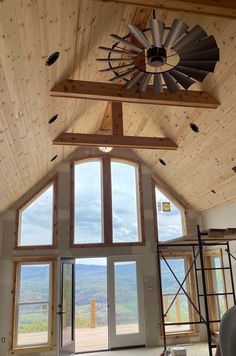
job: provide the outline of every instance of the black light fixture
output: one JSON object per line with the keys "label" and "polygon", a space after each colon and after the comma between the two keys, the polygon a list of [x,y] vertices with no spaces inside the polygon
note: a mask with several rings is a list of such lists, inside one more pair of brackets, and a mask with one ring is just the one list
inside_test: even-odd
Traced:
{"label": "black light fixture", "polygon": [[55,155],[55,157],[54,155],[50,161],[51,162],[53,162],[55,160],[57,160],[55,159],[59,156],[57,155]]}
{"label": "black light fixture", "polygon": [[200,129],[195,123],[191,122],[189,125],[193,132],[198,133],[199,133]]}
{"label": "black light fixture", "polygon": [[59,57],[60,54],[57,50],[57,52],[53,52],[47,59],[45,63],[47,65],[45,66],[50,66],[56,62]]}
{"label": "black light fixture", "polygon": [[165,161],[163,159],[159,159],[159,162],[164,166],[166,166],[167,165]]}
{"label": "black light fixture", "polygon": [[48,124],[52,124],[53,122],[57,120],[58,116],[58,114],[57,114],[55,115],[54,115],[49,119]]}
{"label": "black light fixture", "polygon": [[[143,30],[132,24],[127,25],[130,31],[126,36],[121,37],[113,33],[109,36],[116,42],[109,47],[100,46],[99,49],[106,53],[102,58],[97,58],[97,61],[106,63],[108,66],[100,71],[114,74],[110,81],[115,82],[122,79],[125,83],[124,88],[128,90],[134,85],[138,85],[140,93],[145,93],[151,83],[153,95],[157,95],[167,88],[169,92],[174,92],[182,88],[186,90],[197,81],[202,82],[210,72],[214,72],[217,61],[219,61],[219,49],[213,35],[209,36],[201,26],[197,25],[190,30],[188,25],[179,19],[175,19],[170,27],[162,21],[155,18],[155,10],[148,29]],[[131,41],[134,36],[136,44]]]}

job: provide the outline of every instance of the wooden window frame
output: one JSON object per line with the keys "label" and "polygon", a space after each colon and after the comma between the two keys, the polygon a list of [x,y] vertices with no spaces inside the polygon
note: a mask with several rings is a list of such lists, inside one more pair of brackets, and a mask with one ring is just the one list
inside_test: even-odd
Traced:
{"label": "wooden window frame", "polygon": [[[23,354],[35,352],[39,352],[54,351],[56,348],[56,336],[55,329],[56,323],[55,316],[56,294],[56,283],[57,265],[57,261],[55,257],[45,256],[46,257],[38,256],[34,256],[28,257],[13,257],[13,279],[12,302],[11,324],[10,327],[10,342],[9,349],[11,354]],[[47,344],[43,344],[24,346],[17,346],[16,340],[17,332],[17,308],[19,293],[20,282],[19,279],[19,269],[21,265],[32,265],[36,264],[40,265],[45,263],[50,265],[50,298],[49,302],[50,308],[49,314],[48,333],[49,339]]]}
{"label": "wooden window frame", "polygon": [[[171,251],[165,251],[164,253],[163,251],[163,256],[168,259],[184,259],[185,263],[185,273],[187,273],[187,271],[191,265],[193,261],[193,257],[191,252],[185,251],[187,252]],[[199,334],[199,328],[197,324],[191,324],[190,326],[190,330],[188,330],[181,332],[166,332],[166,337],[169,338],[176,338],[176,339],[195,336]],[[187,282],[187,290],[188,294],[196,306],[195,279],[193,267],[191,271],[190,270],[189,276],[186,282]],[[195,310],[188,300],[189,314],[191,318],[190,322],[191,321],[197,321],[198,316]],[[163,338],[163,327],[161,327],[161,335]],[[161,306],[159,303],[159,305],[161,311]],[[161,319],[161,324],[162,322],[162,317]]]}
{"label": "wooden window frame", "polygon": [[[70,248],[83,248],[106,247],[144,246],[145,244],[144,225],[143,200],[141,166],[139,161],[127,159],[115,156],[101,155],[103,156],[94,156],[87,158],[75,159],[71,160],[71,192],[70,227]],[[74,206],[75,208],[74,189],[75,185],[74,180],[74,167],[81,162],[95,161],[96,160],[101,160],[102,186],[102,223],[103,231],[102,242],[98,243],[78,244],[74,243],[74,229],[75,225],[74,218]],[[129,165],[134,166],[136,170],[136,187],[137,207],[138,229],[139,237],[140,241],[134,242],[119,242],[117,243],[112,241],[113,236],[112,223],[112,198],[111,175],[111,162],[114,161]]]}
{"label": "wooden window frame", "polygon": [[[15,237],[15,243],[14,250],[24,250],[53,249],[57,248],[57,216],[58,194],[58,179],[57,175],[56,175],[45,183],[43,186],[38,189],[26,200],[17,208],[16,213]],[[48,245],[19,245],[20,234],[21,228],[21,211],[28,206],[52,185],[53,187],[53,205],[52,228],[52,244]]]}
{"label": "wooden window frame", "polygon": [[[222,249],[217,249],[219,250],[205,250],[204,253],[204,263],[206,268],[211,268],[213,267],[212,262],[212,257],[219,257],[220,259],[222,268],[224,268],[224,263]],[[213,271],[207,271],[205,272],[206,276],[206,280],[207,288],[208,293],[215,293]],[[211,299],[211,307],[209,311],[209,314],[210,320],[216,320],[219,318],[217,313],[216,298],[214,297],[210,297]],[[219,324],[213,323],[211,325],[212,332],[216,335],[218,335],[219,331]],[[222,269],[222,273],[224,288],[224,292],[228,291],[227,290],[226,286],[225,271],[226,270]],[[228,301],[226,296],[224,296],[225,301],[226,309],[228,309]]]}
{"label": "wooden window frame", "polygon": [[157,204],[156,198],[156,194],[155,190],[156,188],[170,200],[181,212],[181,219],[183,235],[187,235],[186,211],[186,207],[171,193],[165,188],[163,184],[159,184],[155,178],[152,178],[152,197],[153,203],[154,223],[154,233],[157,241],[162,242],[164,241],[159,240],[158,229],[158,213],[156,208]]}

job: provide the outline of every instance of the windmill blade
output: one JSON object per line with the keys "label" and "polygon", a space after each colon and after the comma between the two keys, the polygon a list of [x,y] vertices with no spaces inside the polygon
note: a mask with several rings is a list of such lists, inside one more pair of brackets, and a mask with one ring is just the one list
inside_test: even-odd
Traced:
{"label": "windmill blade", "polygon": [[153,92],[154,95],[156,95],[162,92],[163,92],[163,87],[162,83],[161,76],[158,72],[157,74],[154,74]]}
{"label": "windmill blade", "polygon": [[178,71],[187,75],[194,79],[195,79],[200,82],[202,82],[209,73],[208,71],[205,71],[193,68],[177,65],[175,68],[175,70],[179,70]]}
{"label": "windmill blade", "polygon": [[151,45],[150,43],[142,31],[137,26],[130,24],[128,26],[130,30],[135,37],[142,46],[147,49],[151,47]]}
{"label": "windmill blade", "polygon": [[127,61],[132,61],[132,62],[134,61],[133,58],[109,58],[111,59],[107,58],[97,58],[96,61],[105,62],[103,61],[108,62],[114,62],[118,61],[119,62],[124,61],[122,62]]}
{"label": "windmill blade", "polygon": [[163,74],[162,72],[162,75],[169,91],[171,92],[175,92],[175,91],[179,90],[179,87],[175,80],[168,72],[164,72]]}
{"label": "windmill blade", "polygon": [[195,52],[187,54],[181,54],[180,57],[181,60],[207,60],[216,61],[216,63],[219,59],[219,48],[213,48],[215,49],[211,49],[199,52]]}
{"label": "windmill blade", "polygon": [[129,56],[135,57],[138,54],[124,50],[115,49],[101,46],[97,48],[99,48],[99,49],[109,52],[121,54],[125,54]]}
{"label": "windmill blade", "polygon": [[207,33],[198,25],[196,25],[192,30],[181,39],[178,43],[173,46],[173,49],[178,53],[179,50],[185,47],[186,47],[194,42],[202,39],[206,37],[207,37]]}
{"label": "windmill blade", "polygon": [[137,53],[139,53],[143,51],[143,50],[130,42],[117,35],[113,34],[109,35],[115,40],[122,43]]}
{"label": "windmill blade", "polygon": [[189,54],[195,52],[199,52],[212,49],[217,48],[217,44],[215,39],[214,36],[210,36],[206,38],[201,40],[202,41],[195,42],[188,46],[180,49],[178,50],[178,54],[180,55],[185,54]]}
{"label": "windmill blade", "polygon": [[144,74],[144,72],[139,71],[137,74],[124,85],[124,89],[128,90],[129,89],[139,80],[141,79]]}
{"label": "windmill blade", "polygon": [[165,26],[164,22],[161,21],[156,19],[151,19],[150,21],[150,25],[153,41],[156,47],[162,47],[163,37]]}
{"label": "windmill blade", "polygon": [[170,72],[169,70],[169,74],[171,74],[178,83],[186,90],[188,90],[188,89],[191,85],[195,83],[195,81],[194,80],[190,78],[178,71],[174,69],[173,68]]}
{"label": "windmill blade", "polygon": [[165,41],[164,46],[167,48],[171,48],[173,44],[175,44],[178,39],[186,32],[189,26],[187,24],[180,20],[175,19],[172,24],[171,28]]}
{"label": "windmill blade", "polygon": [[209,72],[214,72],[215,67],[216,63],[215,61],[206,61],[200,60],[202,61],[188,60],[180,60],[180,61],[178,64],[178,65],[188,67],[190,67],[202,70]]}
{"label": "windmill blade", "polygon": [[145,73],[144,77],[142,79],[140,84],[140,88],[139,88],[142,93],[146,92],[148,85],[152,75],[151,73]]}
{"label": "windmill blade", "polygon": [[106,68],[105,69],[101,69],[100,72],[104,72],[113,71],[129,67],[131,68],[135,67],[135,65],[131,63],[130,64],[126,64],[118,66]]}
{"label": "windmill blade", "polygon": [[125,77],[134,73],[139,72],[139,71],[136,67],[131,69],[130,69],[110,79],[109,81],[114,82],[119,80]]}

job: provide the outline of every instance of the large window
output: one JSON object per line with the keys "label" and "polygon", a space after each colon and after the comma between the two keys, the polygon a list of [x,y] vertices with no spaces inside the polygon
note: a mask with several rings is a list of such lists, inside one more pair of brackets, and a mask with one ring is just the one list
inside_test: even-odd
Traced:
{"label": "large window", "polygon": [[177,238],[182,236],[185,234],[184,223],[184,211],[175,203],[174,203],[155,186],[155,197],[156,205],[157,219],[158,237],[159,241],[165,241]]}
{"label": "large window", "polygon": [[139,242],[139,219],[138,204],[137,197],[138,199],[137,188],[137,171],[136,166],[112,160],[111,163],[112,203],[112,210],[113,232],[113,242]]}
{"label": "large window", "polygon": [[74,198],[75,202],[74,209],[74,243],[76,244],[91,243],[101,243],[103,238],[102,233],[102,201],[101,168],[101,163],[100,159],[95,161],[86,161],[75,165],[74,170],[74,179],[75,185]]}
{"label": "large window", "polygon": [[55,245],[55,223],[56,225],[55,216],[55,182],[51,182],[49,185],[32,198],[19,209],[17,211],[17,221],[18,225],[16,246],[24,248],[26,247],[45,246],[51,246]]}
{"label": "large window", "polygon": [[73,218],[74,222],[73,227],[73,244],[77,245],[96,244],[125,244],[140,243],[142,240],[140,217],[140,210],[138,172],[139,172],[138,165],[134,163],[112,159],[107,156],[101,159],[88,160],[76,162],[73,166],[74,172],[74,195]]}
{"label": "large window", "polygon": [[12,345],[13,349],[19,349],[27,347],[47,347],[51,345],[53,328],[52,321],[53,297],[52,285],[53,273],[53,262],[41,261],[43,262],[24,262],[16,263],[16,276],[14,315],[14,329]]}
{"label": "large window", "polygon": [[[179,256],[174,256],[174,252],[173,255],[165,255],[161,262],[162,293],[164,313],[166,314],[165,323],[171,325],[166,325],[165,328],[167,334],[176,334],[191,333],[195,331],[193,325],[187,323],[194,321],[195,314],[188,297],[194,302],[194,298],[193,291],[190,287],[193,283],[194,278],[191,272],[185,280],[186,275],[191,263],[191,256],[183,256],[176,254]],[[182,290],[179,285],[183,283]],[[180,323],[185,323],[184,325],[177,325]],[[178,279],[179,283],[177,282],[176,278]]]}

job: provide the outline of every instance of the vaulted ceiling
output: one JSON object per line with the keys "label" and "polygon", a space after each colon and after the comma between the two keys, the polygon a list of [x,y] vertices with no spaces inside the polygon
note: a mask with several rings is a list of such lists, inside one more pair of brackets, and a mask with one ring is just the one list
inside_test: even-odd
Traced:
{"label": "vaulted ceiling", "polygon": [[[50,97],[50,90],[55,84],[66,78],[82,80],[107,81],[108,77],[98,71],[102,65],[95,60],[99,55],[98,45],[109,46],[112,42],[107,35],[114,33],[124,36],[127,32],[127,24],[131,23],[136,16],[141,21],[148,17],[150,9],[139,9],[135,6],[102,2],[90,0],[22,0],[0,2],[0,187],[0,214],[69,155],[74,148],[52,145],[52,140],[64,131],[72,132],[95,133],[101,126],[108,102]],[[236,33],[235,19],[163,10],[158,10],[156,15],[170,26],[174,18],[181,18],[192,27],[196,24],[201,25],[208,33],[214,35],[220,48],[221,61],[216,66],[215,74],[210,74],[201,86],[195,84],[191,89],[208,91],[218,99],[221,104],[218,109],[202,109],[133,104],[123,104],[125,133],[130,135],[163,136],[173,139],[179,146],[178,151],[137,150],[137,154],[192,207],[200,211],[214,207],[236,199],[236,175],[231,168],[236,165]],[[45,65],[46,58],[55,51],[60,51],[60,56],[57,62],[49,67]],[[189,126],[192,121],[201,128],[198,134],[194,133]],[[48,120],[57,113],[59,118],[49,126]],[[167,162],[165,167],[158,162],[160,158]],[[59,155],[55,161],[50,161],[54,155]]]}

